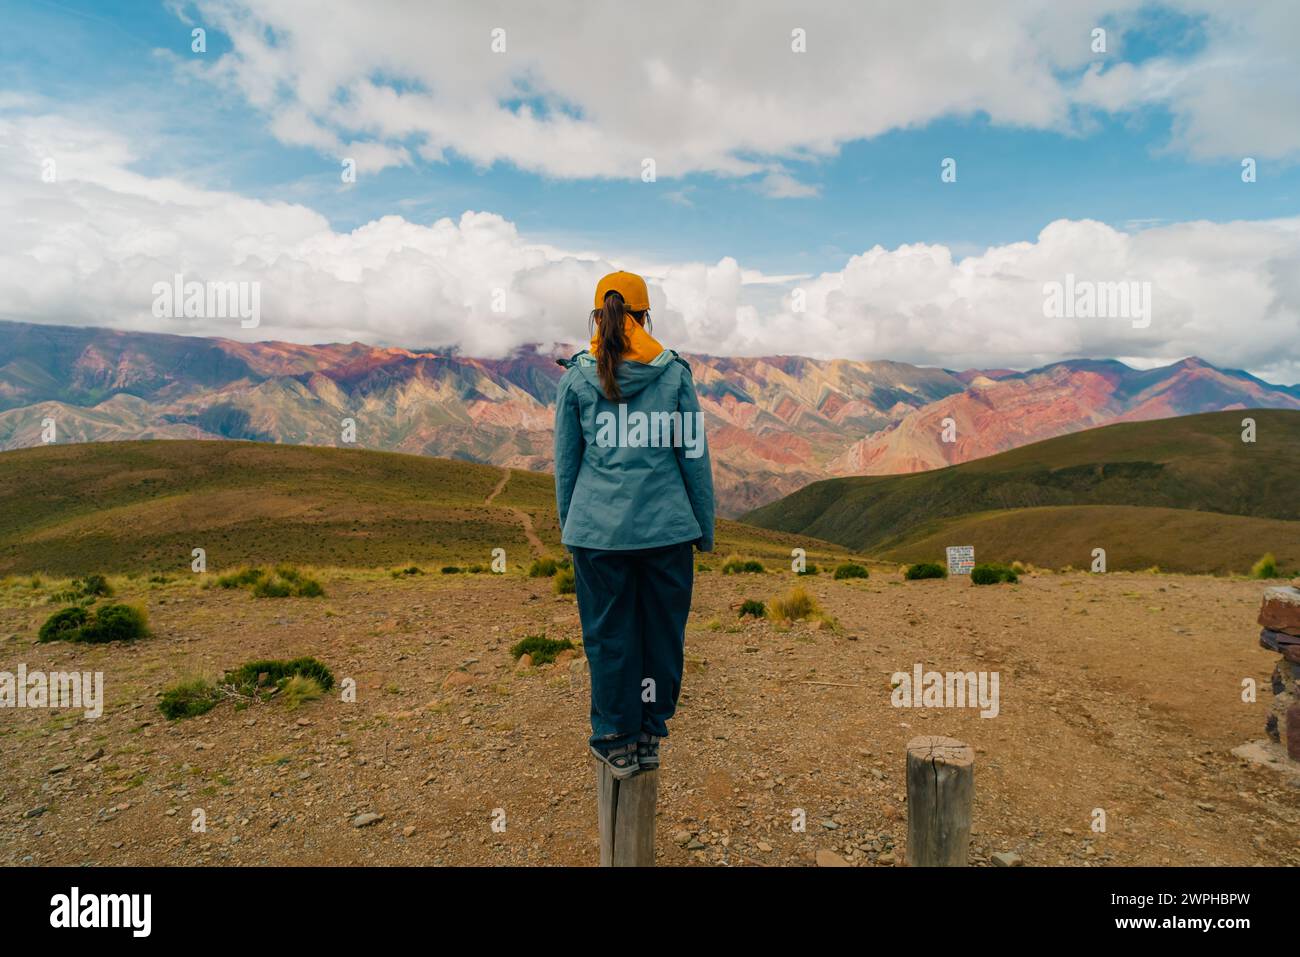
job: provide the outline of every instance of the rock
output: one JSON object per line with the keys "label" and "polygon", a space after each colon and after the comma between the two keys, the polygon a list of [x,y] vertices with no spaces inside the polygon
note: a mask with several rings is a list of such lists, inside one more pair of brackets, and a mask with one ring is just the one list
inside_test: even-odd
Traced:
{"label": "rock", "polygon": [[84,761],[89,762],[95,761],[104,756],[105,752],[101,746],[92,752],[87,753],[83,757]]}
{"label": "rock", "polygon": [[1215,805],[1204,802],[1196,802],[1196,807],[1208,813],[1213,813],[1217,810]]}
{"label": "rock", "polygon": [[446,691],[464,687],[473,683],[473,676],[465,671],[456,670],[449,673],[442,683],[442,690]]}
{"label": "rock", "polygon": [[351,822],[353,827],[360,828],[376,824],[384,819],[384,815],[372,812],[368,812],[357,815]]}
{"label": "rock", "polygon": [[1265,628],[1261,630],[1259,642],[1260,646],[1276,653],[1285,654],[1287,649],[1300,645],[1300,637]]}
{"label": "rock", "polygon": [[763,853],[770,853],[773,849],[771,845],[765,842],[760,842],[756,845],[758,850]]}
{"label": "rock", "polygon": [[679,846],[685,846],[690,840],[691,836],[689,832],[684,830],[680,830],[673,835],[673,842]]}
{"label": "rock", "polygon": [[1292,586],[1274,586],[1265,589],[1258,621],[1265,629],[1293,636],[1300,636],[1300,589]]}
{"label": "rock", "polygon": [[413,836],[416,831],[416,827],[413,825],[409,825],[404,828],[402,833],[404,837],[409,838]]}
{"label": "rock", "polygon": [[66,764],[61,764],[53,766],[49,769],[48,773],[52,775],[59,774],[67,771],[69,766]]}
{"label": "rock", "polygon": [[1011,852],[998,852],[991,855],[991,860],[995,866],[1008,867],[1016,867],[1023,866],[1023,860],[1017,853]]}
{"label": "rock", "polygon": [[896,862],[896,855],[891,851],[879,855],[876,859],[876,864],[882,866],[893,866]]}
{"label": "rock", "polygon": [[834,852],[824,848],[816,850],[815,863],[817,867],[848,867],[850,866],[846,860]]}
{"label": "rock", "polygon": [[534,661],[533,656],[529,653],[524,653],[518,660],[517,664],[519,668],[528,668],[534,666]]}
{"label": "rock", "polygon": [[577,658],[577,651],[574,649],[564,649],[557,654],[554,660],[557,666],[567,663]]}
{"label": "rock", "polygon": [[23,814],[23,817],[29,819],[38,817],[45,813],[48,809],[48,806],[42,805],[30,809]]}

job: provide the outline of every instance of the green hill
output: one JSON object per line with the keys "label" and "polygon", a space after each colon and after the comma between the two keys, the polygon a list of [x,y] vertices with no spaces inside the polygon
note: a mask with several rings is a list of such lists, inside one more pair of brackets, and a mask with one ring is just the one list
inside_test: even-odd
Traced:
{"label": "green hill", "polygon": [[1057,568],[1069,565],[1085,571],[1091,566],[1093,548],[1105,548],[1108,570],[1137,570],[1157,566],[1164,570],[1191,573],[1247,572],[1264,551],[1272,551],[1283,570],[1300,570],[1300,523],[1190,510],[1123,506],[1057,506],[987,512],[937,522],[920,528],[880,554],[880,558],[898,562],[943,561],[946,545],[973,545],[980,560],[1028,562],[1042,567]]}
{"label": "green hill", "polygon": [[[1108,547],[1104,537],[1132,544],[1107,548],[1108,568],[1138,568],[1156,564],[1171,570],[1244,571],[1264,551],[1273,550],[1286,568],[1300,564],[1296,543],[1300,517],[1300,411],[1247,410],[1107,426],[1057,438],[946,469],[907,475],[850,477],[819,482],[745,516],[745,521],[763,527],[822,538],[850,548],[897,560],[935,559],[947,544],[976,544],[978,556],[991,559],[1020,559],[1055,567],[1067,564],[1085,567],[1092,547]],[[1257,442],[1241,442],[1241,420],[1248,415],[1257,422]],[[1097,506],[1127,506],[1127,510],[1093,510]]]}
{"label": "green hill", "polygon": [[[317,566],[361,567],[489,564],[493,547],[505,547],[509,564],[518,569],[534,557],[519,512],[527,513],[546,552],[561,554],[551,475],[514,469],[501,492],[486,502],[503,478],[502,468],[454,460],[376,451],[232,441],[134,441],[45,446],[0,453],[0,574],[43,572],[64,575],[130,571],[188,572],[193,548],[205,548],[210,572],[248,564],[284,561]],[[718,549],[788,561],[790,548],[802,544],[813,558],[843,553],[827,543],[727,522],[718,522]]]}

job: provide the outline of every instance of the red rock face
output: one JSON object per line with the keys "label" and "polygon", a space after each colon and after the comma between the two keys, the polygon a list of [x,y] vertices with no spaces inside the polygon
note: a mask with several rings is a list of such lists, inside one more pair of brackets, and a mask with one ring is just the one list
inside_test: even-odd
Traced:
{"label": "red rock face", "polygon": [[[1061,363],[1028,373],[1004,374],[997,380],[975,374],[964,391],[905,413],[897,423],[862,439],[827,464],[833,474],[891,474],[917,472],[965,462],[1049,438],[1118,421],[1135,421],[1243,407],[1300,408],[1300,398],[1240,374],[1228,373],[1191,358],[1163,369],[1140,372],[1114,362]],[[944,419],[955,421],[955,442],[944,442]]]}
{"label": "red rock face", "polygon": [[[314,345],[226,340],[0,322],[0,449],[39,443],[41,418],[54,412],[64,441],[99,441],[138,438],[245,438],[322,445],[340,445],[340,422],[354,419],[360,446],[538,469],[551,468],[553,399],[562,370],[550,355],[527,349],[505,359],[488,360],[350,343]],[[704,411],[714,463],[720,514],[734,517],[829,475],[907,472],[942,467],[1107,422],[1248,406],[1300,408],[1300,396],[1194,360],[1143,373],[1116,362],[1070,361],[1030,372],[973,370],[957,373],[886,361],[817,360],[794,356],[739,358],[688,356]],[[956,421],[956,442],[941,441],[946,417]]]}

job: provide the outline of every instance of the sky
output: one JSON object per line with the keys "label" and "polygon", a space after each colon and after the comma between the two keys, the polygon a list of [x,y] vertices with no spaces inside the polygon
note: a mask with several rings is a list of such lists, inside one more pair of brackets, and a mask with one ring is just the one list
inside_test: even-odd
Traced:
{"label": "sky", "polygon": [[[1287,384],[1300,381],[1300,83],[1300,6],[1293,2],[1144,4],[1121,0],[950,2],[660,2],[650,5],[550,0],[545,4],[199,0],[194,3],[5,1],[0,50],[0,319],[254,339],[367,342],[491,357],[583,341],[596,279],[617,267],[648,276],[656,337],[683,352],[894,360],[955,368],[1030,368],[1078,356],[1153,365],[1191,355]],[[257,325],[226,315],[160,315],[157,289],[177,277],[258,288]],[[1051,284],[1128,284],[1150,315],[1049,315]]]}

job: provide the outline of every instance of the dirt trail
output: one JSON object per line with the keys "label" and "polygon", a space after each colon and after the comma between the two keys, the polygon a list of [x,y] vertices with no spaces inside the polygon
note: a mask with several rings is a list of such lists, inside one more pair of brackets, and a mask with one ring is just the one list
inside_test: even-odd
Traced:
{"label": "dirt trail", "polygon": [[[511,511],[522,525],[524,533],[535,557],[539,557],[545,554],[545,546],[536,532],[531,515],[518,507],[503,504],[501,507]],[[508,484],[511,476],[511,469],[504,466],[502,478],[485,499],[484,504],[491,505]]]}

